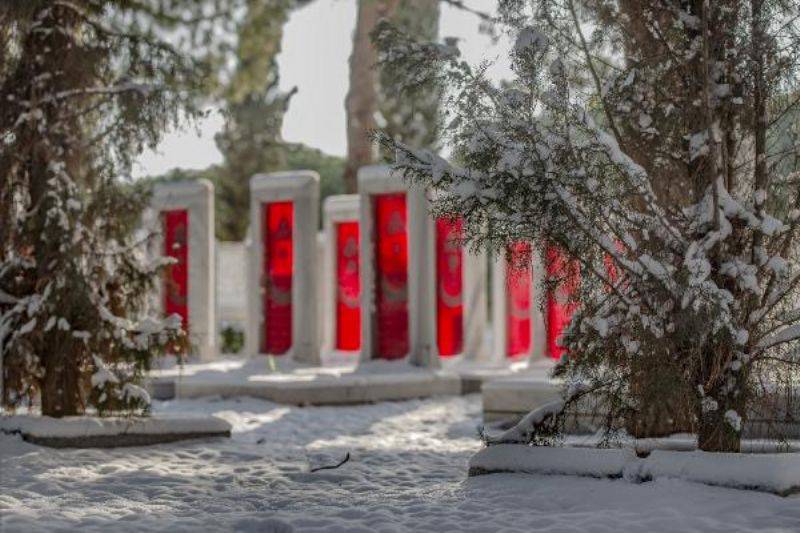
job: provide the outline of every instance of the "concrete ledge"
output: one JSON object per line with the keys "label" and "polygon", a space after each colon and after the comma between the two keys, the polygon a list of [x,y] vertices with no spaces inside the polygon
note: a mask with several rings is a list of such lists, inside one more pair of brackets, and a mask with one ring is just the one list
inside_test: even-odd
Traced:
{"label": "concrete ledge", "polygon": [[348,374],[337,377],[329,377],[286,375],[251,376],[247,381],[239,382],[184,380],[174,382],[176,398],[196,398],[210,396],[232,397],[249,396],[289,405],[342,405],[411,399],[445,395],[457,395],[461,393],[461,381],[457,374],[439,371],[423,372],[361,375]]}
{"label": "concrete ledge", "polygon": [[461,393],[466,394],[481,393],[484,385],[486,383],[500,379],[507,379],[515,374],[510,368],[500,367],[502,368],[494,368],[458,370],[461,381]]}
{"label": "concrete ledge", "polygon": [[175,381],[171,379],[154,379],[148,381],[145,387],[151,398],[158,400],[169,400],[174,399],[176,394],[175,389]]}
{"label": "concrete ledge", "polygon": [[514,377],[494,379],[483,384],[482,395],[484,421],[488,423],[519,419],[533,409],[560,397],[560,389],[558,384],[546,377],[538,376],[516,376]]}
{"label": "concrete ledge", "polygon": [[[484,383],[482,390],[483,412],[484,423],[511,426],[532,410],[560,397],[560,384],[542,375],[526,375],[522,373],[512,377],[500,378]],[[744,424],[742,436],[746,439],[800,439],[800,423],[795,422],[797,414],[793,412],[787,421],[768,417],[766,408],[759,411],[756,407]],[[569,432],[578,434],[593,433],[604,424],[602,410],[594,405],[592,400],[588,398],[567,418],[567,428]]]}
{"label": "concrete ledge", "polygon": [[630,482],[639,483],[663,479],[675,479],[731,488],[761,491],[784,496],[800,492],[800,453],[767,453],[759,454],[656,450],[644,458],[637,457],[633,450],[625,448],[587,448],[530,446],[514,444],[503,444],[482,449],[469,460],[469,476],[497,473],[516,473],[542,475],[565,475],[600,478],[622,478]]}
{"label": "concrete ledge", "polygon": [[98,417],[84,416],[57,418],[26,415],[17,415],[0,418],[0,432],[21,435],[25,441],[40,445],[58,448],[100,448],[150,445],[202,438],[231,437],[231,425],[222,419],[212,416],[174,416],[134,417]]}
{"label": "concrete ledge", "polygon": [[521,473],[545,475],[567,475],[600,478],[621,478],[626,465],[636,460],[636,456],[631,450],[614,448],[607,449],[597,448],[581,448],[538,446],[537,447],[514,444],[501,444],[482,449],[470,458],[468,475],[471,477],[496,473]]}
{"label": "concrete ledge", "polygon": [[537,381],[548,382],[550,374],[555,364],[555,360],[539,358],[531,360],[526,359],[508,360],[503,362],[459,361],[453,364],[445,365],[443,369],[459,373],[462,384],[462,394],[481,393],[485,384],[492,382],[511,380]]}

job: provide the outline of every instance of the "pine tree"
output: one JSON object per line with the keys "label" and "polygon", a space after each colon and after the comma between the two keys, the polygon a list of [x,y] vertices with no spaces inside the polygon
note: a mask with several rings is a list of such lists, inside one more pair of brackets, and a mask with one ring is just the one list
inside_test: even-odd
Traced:
{"label": "pine tree", "polygon": [[40,399],[44,416],[77,415],[91,408],[102,412],[147,409],[147,393],[137,384],[155,354],[185,349],[186,340],[178,319],[155,316],[148,301],[163,262],[146,260],[145,249],[151,236],[136,229],[148,195],[118,177],[128,174],[131,163],[145,146],[155,146],[167,126],[199,114],[197,95],[207,92],[201,85],[211,51],[208,38],[220,23],[211,5],[189,1],[33,0],[24,2],[3,2],[0,6],[0,208],[0,352],[3,358],[3,402],[11,408]]}
{"label": "pine tree", "polygon": [[[800,208],[800,188],[795,167],[783,163],[799,156],[797,144],[771,142],[788,116],[796,116],[800,6],[779,0],[661,1],[500,0],[497,22],[516,37],[512,56],[515,79],[498,87],[460,60],[454,46],[413,42],[386,28],[381,33],[383,67],[406,73],[413,83],[447,81],[447,133],[461,166],[453,165],[432,153],[382,136],[382,144],[398,154],[397,165],[407,177],[441,193],[437,213],[464,215],[469,240],[499,250],[522,238],[535,244],[544,257],[554,247],[580,267],[580,289],[574,297],[580,307],[563,337],[569,352],[555,373],[566,380],[570,401],[590,393],[603,408],[609,433],[648,419],[687,415],[704,451],[739,451],[743,425],[752,410],[780,386],[775,376],[787,376],[792,386],[800,358]],[[567,275],[551,281],[551,287],[575,278]]]}
{"label": "pine tree", "polygon": [[438,120],[439,92],[438,87],[430,87],[426,92],[419,88],[413,93],[403,93],[391,70],[380,70],[378,63],[378,56],[371,37],[382,20],[390,20],[402,31],[417,39],[432,40],[438,35],[439,11],[439,0],[359,0],[356,25],[353,38],[353,49],[350,59],[350,85],[345,104],[347,115],[347,158],[344,177],[345,187],[350,194],[356,192],[356,176],[359,168],[374,163],[378,155],[370,138],[371,132],[379,128],[393,135],[399,140],[430,148],[435,146]]}
{"label": "pine tree", "polygon": [[223,92],[224,110],[226,121],[223,131],[216,135],[216,142],[224,157],[224,178],[219,180],[217,196],[222,214],[218,219],[217,236],[225,240],[244,240],[250,218],[243,216],[249,211],[249,180],[254,174],[275,171],[286,166],[286,148],[280,136],[284,116],[294,91],[284,94],[279,91],[279,74],[276,60],[280,49],[284,25],[292,8],[301,3],[296,0],[247,0],[245,14],[238,27],[236,51],[236,67]]}

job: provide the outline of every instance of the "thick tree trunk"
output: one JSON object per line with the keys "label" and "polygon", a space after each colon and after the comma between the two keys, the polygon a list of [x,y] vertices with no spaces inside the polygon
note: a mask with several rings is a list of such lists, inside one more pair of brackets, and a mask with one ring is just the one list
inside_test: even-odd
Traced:
{"label": "thick tree trunk", "polygon": [[[710,390],[706,390],[706,396],[716,402],[716,409],[704,409],[701,400],[696,403],[695,411],[698,422],[698,447],[702,450],[712,452],[740,452],[742,427],[746,416],[749,396],[747,386],[749,376],[745,367],[735,372],[729,368],[733,353],[729,347],[708,348],[701,358],[704,362],[703,367],[696,372],[696,381],[699,387],[710,383]],[[734,418],[738,418],[738,428],[734,424]]]}
{"label": "thick tree trunk", "polygon": [[350,86],[345,103],[347,118],[347,158],[344,174],[344,185],[347,193],[355,193],[357,189],[357,173],[359,168],[374,162],[377,152],[369,133],[376,128],[375,114],[378,108],[378,73],[376,68],[377,54],[371,42],[370,34],[381,19],[390,16],[397,6],[400,0],[360,0],[358,4],[357,21],[353,41],[353,49],[349,60],[350,70]]}
{"label": "thick tree trunk", "polygon": [[663,437],[677,433],[691,433],[696,429],[693,418],[692,394],[678,385],[684,382],[677,367],[661,365],[657,360],[651,360],[649,364],[645,363],[635,370],[631,380],[630,396],[636,401],[636,411],[634,416],[626,420],[626,432],[637,438],[652,438]]}
{"label": "thick tree trunk", "polygon": [[[48,123],[61,125],[44,135],[38,131],[30,131],[29,149],[23,156],[30,169],[29,188],[32,202],[37,208],[33,216],[32,231],[34,235],[47,235],[50,242],[57,242],[69,235],[60,228],[54,229],[53,224],[48,222],[53,201],[48,195],[52,190],[50,164],[57,158],[56,153],[67,163],[66,172],[77,176],[81,163],[81,155],[75,148],[83,138],[78,124],[68,131],[57,103],[41,106]],[[78,415],[84,411],[81,386],[82,373],[80,351],[83,347],[72,340],[71,335],[54,328],[40,333],[32,349],[43,361],[44,374],[39,382],[42,415],[56,417]],[[40,50],[68,50],[73,41],[69,35],[80,23],[75,9],[44,6],[36,18],[40,23],[41,31],[31,33],[31,37],[25,44],[24,57],[35,57]],[[37,277],[32,283],[41,286],[52,282],[58,274],[73,282],[77,273],[65,271],[65,254],[72,253],[52,246],[41,245],[34,249],[34,258],[38,266]],[[48,79],[52,85],[49,89],[53,92],[75,90],[77,81],[68,74],[61,76],[51,76],[63,68],[64,57],[57,54],[44,54],[43,61],[32,62],[31,79]],[[65,293],[50,296],[62,302],[70,301],[69,288],[54,288]],[[38,88],[31,84],[29,100],[36,101]],[[69,321],[74,310],[64,308],[61,316]]]}
{"label": "thick tree trunk", "polygon": [[711,413],[706,413],[700,420],[698,434],[698,448],[704,451],[711,452],[733,452],[737,453],[741,451],[740,447],[741,443],[740,433],[734,430],[724,418],[724,414],[727,410],[721,408]]}
{"label": "thick tree trunk", "polygon": [[73,416],[81,414],[84,409],[81,403],[81,391],[80,386],[81,372],[76,363],[75,358],[66,353],[46,357],[44,366],[45,372],[42,382],[41,395],[41,403],[42,415],[53,417]]}

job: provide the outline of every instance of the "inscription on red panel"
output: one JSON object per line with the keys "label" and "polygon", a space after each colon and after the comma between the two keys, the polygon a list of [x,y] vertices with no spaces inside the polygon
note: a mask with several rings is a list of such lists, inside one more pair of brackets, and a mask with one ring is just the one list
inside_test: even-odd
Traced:
{"label": "inscription on red panel", "polygon": [[336,305],[336,349],[344,351],[356,351],[360,349],[361,338],[360,282],[359,275],[359,222],[353,221],[336,223],[336,280],[337,284]]}
{"label": "inscription on red panel", "polygon": [[162,220],[164,249],[164,256],[173,258],[175,262],[167,267],[164,276],[164,309],[167,316],[177,314],[181,317],[183,329],[188,332],[189,323],[188,318],[189,246],[188,238],[189,220],[188,211],[184,209],[163,211],[161,215]]}
{"label": "inscription on red panel", "polygon": [[573,261],[569,261],[565,254],[557,248],[550,246],[547,251],[547,274],[551,279],[556,278],[562,281],[556,289],[547,296],[547,342],[549,356],[555,359],[560,359],[567,350],[560,344],[560,338],[564,330],[569,324],[578,304],[572,300],[577,292],[580,282],[579,265]]}
{"label": "inscription on red panel", "polygon": [[459,218],[455,219],[440,218],[436,220],[437,312],[437,342],[439,354],[443,356],[452,356],[462,352],[464,335],[463,326],[463,248],[461,243],[463,235],[463,220]]}
{"label": "inscription on red panel", "polygon": [[376,269],[376,356],[385,359],[397,359],[406,356],[409,351],[408,275],[408,238],[406,197],[404,193],[378,194],[374,197]]}
{"label": "inscription on red panel", "polygon": [[293,268],[293,204],[289,201],[262,204],[263,249],[262,278],[264,323],[261,342],[261,352],[276,355],[285,354],[292,346],[292,290]]}
{"label": "inscription on red panel", "polygon": [[531,347],[531,341],[532,325],[531,321],[532,311],[532,289],[531,246],[529,242],[518,242],[509,246],[509,254],[507,272],[507,348],[506,352],[508,357],[520,357],[529,354]]}

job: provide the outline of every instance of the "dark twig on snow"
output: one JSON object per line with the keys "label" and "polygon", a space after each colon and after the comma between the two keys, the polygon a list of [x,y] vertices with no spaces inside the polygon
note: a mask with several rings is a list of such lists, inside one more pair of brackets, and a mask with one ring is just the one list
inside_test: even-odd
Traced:
{"label": "dark twig on snow", "polygon": [[343,460],[335,465],[329,465],[312,468],[310,471],[311,473],[322,470],[331,469],[336,469],[338,468],[350,460],[350,454],[351,453],[347,452]]}

